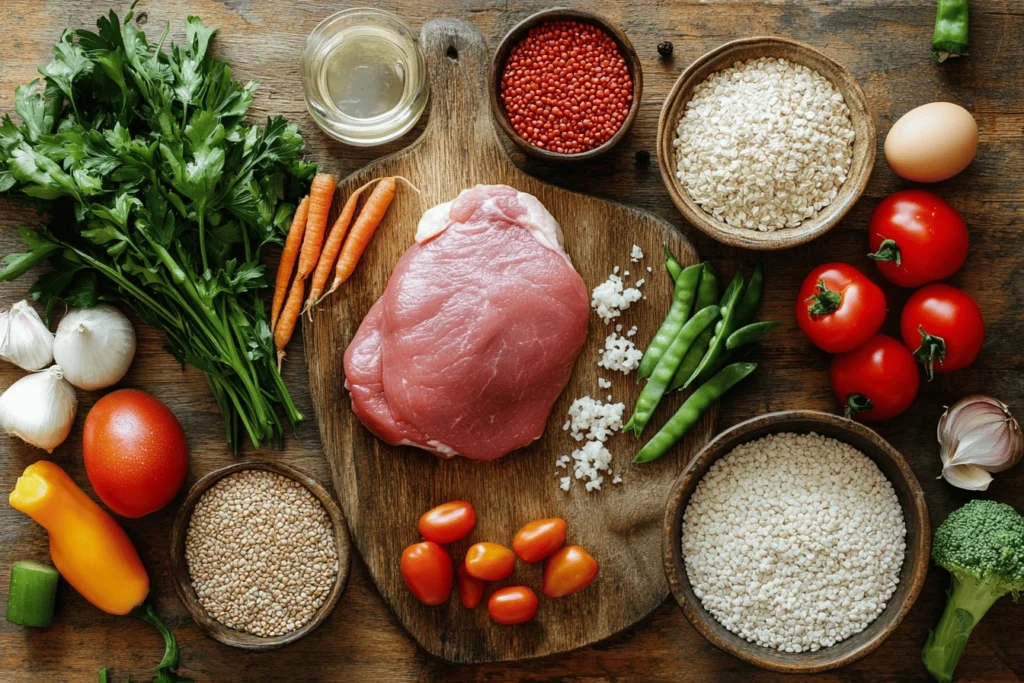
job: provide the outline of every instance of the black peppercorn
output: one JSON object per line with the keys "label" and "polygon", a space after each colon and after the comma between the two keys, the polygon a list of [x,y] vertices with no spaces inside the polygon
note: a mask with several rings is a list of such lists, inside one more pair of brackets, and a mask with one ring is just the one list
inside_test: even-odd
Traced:
{"label": "black peppercorn", "polygon": [[668,57],[672,55],[673,49],[674,47],[672,41],[663,41],[657,46],[657,50],[660,55],[664,57]]}
{"label": "black peppercorn", "polygon": [[635,161],[637,166],[642,167],[646,167],[649,165],[651,156],[649,151],[643,150],[638,150],[635,155]]}

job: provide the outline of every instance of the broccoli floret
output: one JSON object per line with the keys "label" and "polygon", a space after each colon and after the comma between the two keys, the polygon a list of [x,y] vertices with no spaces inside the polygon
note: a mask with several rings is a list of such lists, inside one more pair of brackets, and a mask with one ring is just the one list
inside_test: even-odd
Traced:
{"label": "broccoli floret", "polygon": [[949,683],[972,629],[994,603],[1007,594],[1011,594],[1015,601],[1024,588],[1024,518],[1008,505],[986,500],[974,500],[955,511],[939,526],[934,535],[932,557],[936,564],[947,569],[952,576],[946,608],[935,630],[929,633],[922,655],[925,666],[934,678],[941,683]]}

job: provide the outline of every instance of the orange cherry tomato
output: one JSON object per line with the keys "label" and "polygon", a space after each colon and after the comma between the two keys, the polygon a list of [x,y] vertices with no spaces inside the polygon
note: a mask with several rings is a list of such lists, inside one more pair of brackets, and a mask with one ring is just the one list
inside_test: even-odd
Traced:
{"label": "orange cherry tomato", "polygon": [[472,505],[466,501],[457,500],[445,503],[429,510],[420,517],[418,527],[420,533],[425,540],[442,544],[454,542],[463,538],[469,534],[475,526],[476,518],[475,511]]}
{"label": "orange cherry tomato", "polygon": [[485,584],[483,580],[473,577],[468,573],[464,564],[460,564],[457,572],[459,596],[462,604],[465,608],[470,609],[476,608],[482,600]]}
{"label": "orange cherry tomato", "polygon": [[539,562],[553,554],[564,544],[566,536],[566,524],[564,520],[559,518],[547,518],[533,521],[522,527],[516,534],[513,540],[513,550],[522,562],[533,563]]}
{"label": "orange cherry tomato", "polygon": [[515,555],[510,549],[502,545],[488,542],[482,542],[474,545],[468,550],[465,560],[465,566],[468,573],[473,577],[486,581],[498,581],[506,578],[513,572],[515,564]]}
{"label": "orange cherry tomato", "polygon": [[401,560],[401,572],[406,585],[418,600],[427,605],[440,605],[449,599],[453,583],[453,568],[451,558],[445,549],[436,543],[428,541],[409,545],[403,552]]}
{"label": "orange cherry tomato", "polygon": [[551,599],[566,596],[585,588],[593,581],[598,572],[598,562],[585,550],[579,546],[568,546],[562,548],[549,559],[545,568],[542,589],[543,594]]}
{"label": "orange cherry tomato", "polygon": [[519,624],[529,621],[535,616],[538,609],[538,598],[534,591],[528,587],[522,586],[512,586],[497,590],[490,597],[488,603],[488,611],[490,616],[495,622],[505,625]]}

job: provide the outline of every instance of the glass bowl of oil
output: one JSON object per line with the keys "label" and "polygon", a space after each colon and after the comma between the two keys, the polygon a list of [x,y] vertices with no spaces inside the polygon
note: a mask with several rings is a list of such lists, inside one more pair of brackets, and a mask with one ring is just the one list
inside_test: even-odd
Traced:
{"label": "glass bowl of oil", "polygon": [[424,56],[412,29],[399,16],[374,8],[354,8],[335,13],[322,21],[309,36],[300,61],[305,100],[310,114],[325,133],[345,143],[358,146],[374,146],[394,140],[409,131],[422,115],[429,97],[429,84]]}

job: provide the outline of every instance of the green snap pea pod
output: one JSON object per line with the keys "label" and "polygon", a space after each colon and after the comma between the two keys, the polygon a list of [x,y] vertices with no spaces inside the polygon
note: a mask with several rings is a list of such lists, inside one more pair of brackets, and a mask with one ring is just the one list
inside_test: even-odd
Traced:
{"label": "green snap pea pod", "polygon": [[731,350],[741,347],[777,328],[780,323],[776,321],[765,321],[750,324],[736,330],[726,339],[726,349]]}
{"label": "green snap pea pod", "polygon": [[735,323],[738,327],[745,325],[753,320],[762,301],[764,289],[764,275],[762,262],[759,261],[746,285],[743,296],[737,305]]}
{"label": "green snap pea pod", "polygon": [[[669,386],[669,391],[674,391],[687,379],[700,362],[706,352],[714,332],[713,327],[708,327],[694,340],[679,366]],[[715,270],[711,262],[705,262],[698,290],[694,308],[699,311],[709,306],[718,304],[721,300],[720,287]]]}
{"label": "green snap pea pod", "polygon": [[649,376],[690,315],[693,305],[700,275],[703,269],[701,263],[684,269],[676,280],[671,307],[664,321],[652,340],[640,362],[637,377],[639,379]]}
{"label": "green snap pea pod", "polygon": [[931,46],[933,58],[940,63],[951,57],[967,55],[969,43],[968,24],[968,0],[938,0],[937,4],[936,17]]}
{"label": "green snap pea pod", "polygon": [[686,322],[659,361],[638,398],[633,414],[625,426],[623,430],[633,430],[637,435],[641,434],[668,387],[680,362],[690,346],[700,333],[709,327],[720,314],[720,308],[713,304],[702,309]]}
{"label": "green snap pea pod", "polygon": [[683,269],[682,265],[680,263],[672,253],[666,244],[663,244],[664,257],[665,261],[665,267],[673,281],[677,280]]}
{"label": "green snap pea pod", "polygon": [[758,365],[752,363],[735,363],[725,367],[688,397],[684,403],[662,428],[638,453],[633,462],[649,462],[662,456],[673,446],[678,443],[708,409],[735,385],[754,371]]}
{"label": "green snap pea pod", "polygon": [[715,333],[711,340],[707,351],[694,371],[682,386],[686,387],[703,377],[711,376],[706,371],[715,363],[725,350],[725,343],[728,337],[735,329],[735,321],[738,304],[742,299],[744,290],[742,271],[737,273],[730,285],[732,293],[729,299],[722,307],[722,317],[715,323]]}

